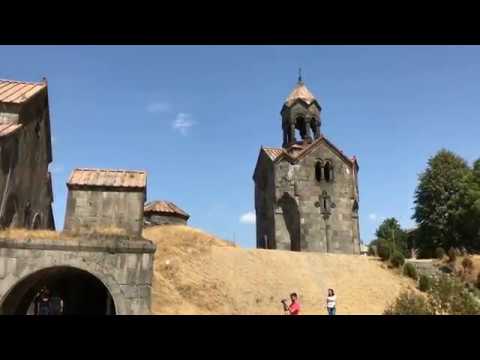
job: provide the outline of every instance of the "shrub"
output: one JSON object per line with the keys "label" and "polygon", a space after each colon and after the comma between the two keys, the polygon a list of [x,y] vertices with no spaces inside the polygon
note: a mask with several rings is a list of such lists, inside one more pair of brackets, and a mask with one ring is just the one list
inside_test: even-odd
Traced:
{"label": "shrub", "polygon": [[394,303],[387,307],[388,308],[384,311],[384,315],[428,315],[432,314],[429,305],[424,296],[417,294],[412,291],[409,291],[401,293]]}
{"label": "shrub", "polygon": [[403,265],[405,261],[404,255],[398,252],[394,252],[390,259],[391,262],[394,267],[397,268]]}
{"label": "shrub", "polygon": [[[432,285],[425,296],[413,292],[405,293],[401,293],[394,303],[385,310],[384,314],[399,315],[413,315],[428,314],[451,315],[480,315],[480,305],[478,301],[466,287],[463,282],[450,275],[443,274],[430,280]],[[422,283],[428,277],[422,276],[419,281]]]}
{"label": "shrub", "polygon": [[480,289],[474,287],[472,291],[471,291],[474,296],[478,298],[480,298]]}
{"label": "shrub", "polygon": [[440,267],[439,266],[439,270],[444,273],[450,274],[450,273],[454,272],[453,266],[450,264],[446,264],[448,265],[444,265]]}
{"label": "shrub", "polygon": [[476,299],[473,297],[465,287],[463,283],[456,278],[448,275],[442,275],[435,279],[429,292],[429,300],[430,306],[434,309],[436,314],[465,315],[475,315],[480,314],[480,306]]}
{"label": "shrub", "polygon": [[416,269],[414,265],[410,263],[406,263],[403,268],[403,274],[408,277],[413,278],[411,279],[417,280],[418,277]]}
{"label": "shrub", "polygon": [[456,248],[455,250],[452,246],[448,251],[448,255],[449,259],[451,262],[455,262],[455,261],[457,257],[457,253]]}
{"label": "shrub", "polygon": [[429,276],[423,275],[421,275],[419,279],[419,290],[423,292],[426,292],[430,290],[432,286],[432,280]]}
{"label": "shrub", "polygon": [[368,255],[371,256],[377,256],[376,250],[376,246],[374,245],[370,245],[368,249]]}
{"label": "shrub", "polygon": [[473,270],[474,266],[473,262],[470,257],[465,257],[462,262],[462,266],[465,270],[465,272],[471,272]]}
{"label": "shrub", "polygon": [[378,256],[383,260],[381,261],[385,261],[389,259],[391,254],[392,253],[390,244],[387,241],[383,240],[379,240],[379,241],[377,244],[377,248]]}
{"label": "shrub", "polygon": [[441,247],[437,247],[435,251],[435,257],[440,260],[444,258],[446,254],[445,255],[445,250]]}

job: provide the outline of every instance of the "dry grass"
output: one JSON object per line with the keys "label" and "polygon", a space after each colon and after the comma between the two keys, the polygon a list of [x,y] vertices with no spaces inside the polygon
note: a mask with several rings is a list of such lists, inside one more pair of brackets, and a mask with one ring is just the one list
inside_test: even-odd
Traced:
{"label": "dry grass", "polygon": [[92,228],[87,231],[83,229],[80,231],[72,231],[68,232],[68,235],[74,237],[85,237],[89,238],[96,237],[128,237],[126,230],[112,226],[107,227],[98,227]]}
{"label": "dry grass", "polygon": [[326,314],[324,306],[327,289],[332,286],[336,291],[338,296],[337,313],[342,314],[382,314],[387,304],[392,302],[403,289],[415,287],[413,281],[383,267],[381,262],[374,258],[362,256],[304,253],[273,250],[247,249],[238,248],[209,234],[184,226],[173,225],[148,228],[144,230],[144,236],[156,244],[152,307],[153,312],[157,314],[283,314],[280,300],[293,291],[299,294],[304,314]]}
{"label": "dry grass", "polygon": [[17,240],[40,239],[53,239],[55,240],[66,237],[62,232],[58,232],[49,230],[33,230],[16,228],[14,229],[6,229],[0,231],[0,238],[14,239]]}
{"label": "dry grass", "polygon": [[0,230],[0,238],[3,238],[19,240],[33,240],[37,239],[39,240],[46,239],[57,240],[61,239],[66,240],[73,239],[79,237],[87,238],[98,237],[127,237],[126,231],[115,227],[110,227],[106,228],[95,228],[88,232],[77,233],[73,232],[60,232],[49,230],[35,230],[19,228],[11,228]]}

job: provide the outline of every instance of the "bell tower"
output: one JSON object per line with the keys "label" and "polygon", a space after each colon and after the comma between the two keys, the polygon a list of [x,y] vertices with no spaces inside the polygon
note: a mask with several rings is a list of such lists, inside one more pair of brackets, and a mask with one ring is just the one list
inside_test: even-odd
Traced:
{"label": "bell tower", "polygon": [[[283,135],[283,140],[282,147],[287,148],[295,144],[308,144],[312,142],[312,139],[316,139],[320,137],[320,129],[321,123],[320,116],[321,108],[314,96],[305,85],[302,79],[301,72],[299,68],[299,74],[298,81],[295,87],[287,98],[281,110]],[[297,129],[301,138],[297,140],[295,133]]]}

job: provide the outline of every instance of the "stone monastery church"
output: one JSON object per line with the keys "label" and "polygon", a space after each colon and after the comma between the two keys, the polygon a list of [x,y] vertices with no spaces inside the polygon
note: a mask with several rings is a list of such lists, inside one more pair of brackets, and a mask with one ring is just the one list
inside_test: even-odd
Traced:
{"label": "stone monastery church", "polygon": [[[324,136],[321,130],[321,106],[299,76],[298,82],[284,103],[281,112],[283,139],[282,148],[261,147],[254,173],[257,238],[257,248],[336,253],[359,254],[360,250],[358,209],[359,209],[358,174],[359,167],[355,157],[351,158],[346,155]],[[301,138],[296,139],[296,131]]]}

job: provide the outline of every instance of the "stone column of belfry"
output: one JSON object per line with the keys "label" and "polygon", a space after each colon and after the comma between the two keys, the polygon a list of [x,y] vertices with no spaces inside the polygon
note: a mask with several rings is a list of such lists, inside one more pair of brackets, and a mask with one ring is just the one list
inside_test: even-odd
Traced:
{"label": "stone column of belfry", "polygon": [[285,147],[288,146],[289,142],[289,137],[288,135],[289,131],[289,127],[288,123],[284,121],[282,125],[283,135],[283,145],[281,146]]}
{"label": "stone column of belfry", "polygon": [[311,130],[311,120],[307,118],[306,117],[304,122],[305,130],[305,139],[307,143],[310,143],[312,141]]}
{"label": "stone column of belfry", "polygon": [[294,144],[296,143],[295,132],[295,124],[294,122],[290,122],[289,126],[290,128],[290,138],[289,145]]}
{"label": "stone column of belfry", "polygon": [[319,119],[315,121],[315,133],[314,135],[315,139],[319,138],[320,136],[320,130],[321,122],[320,117]]}

